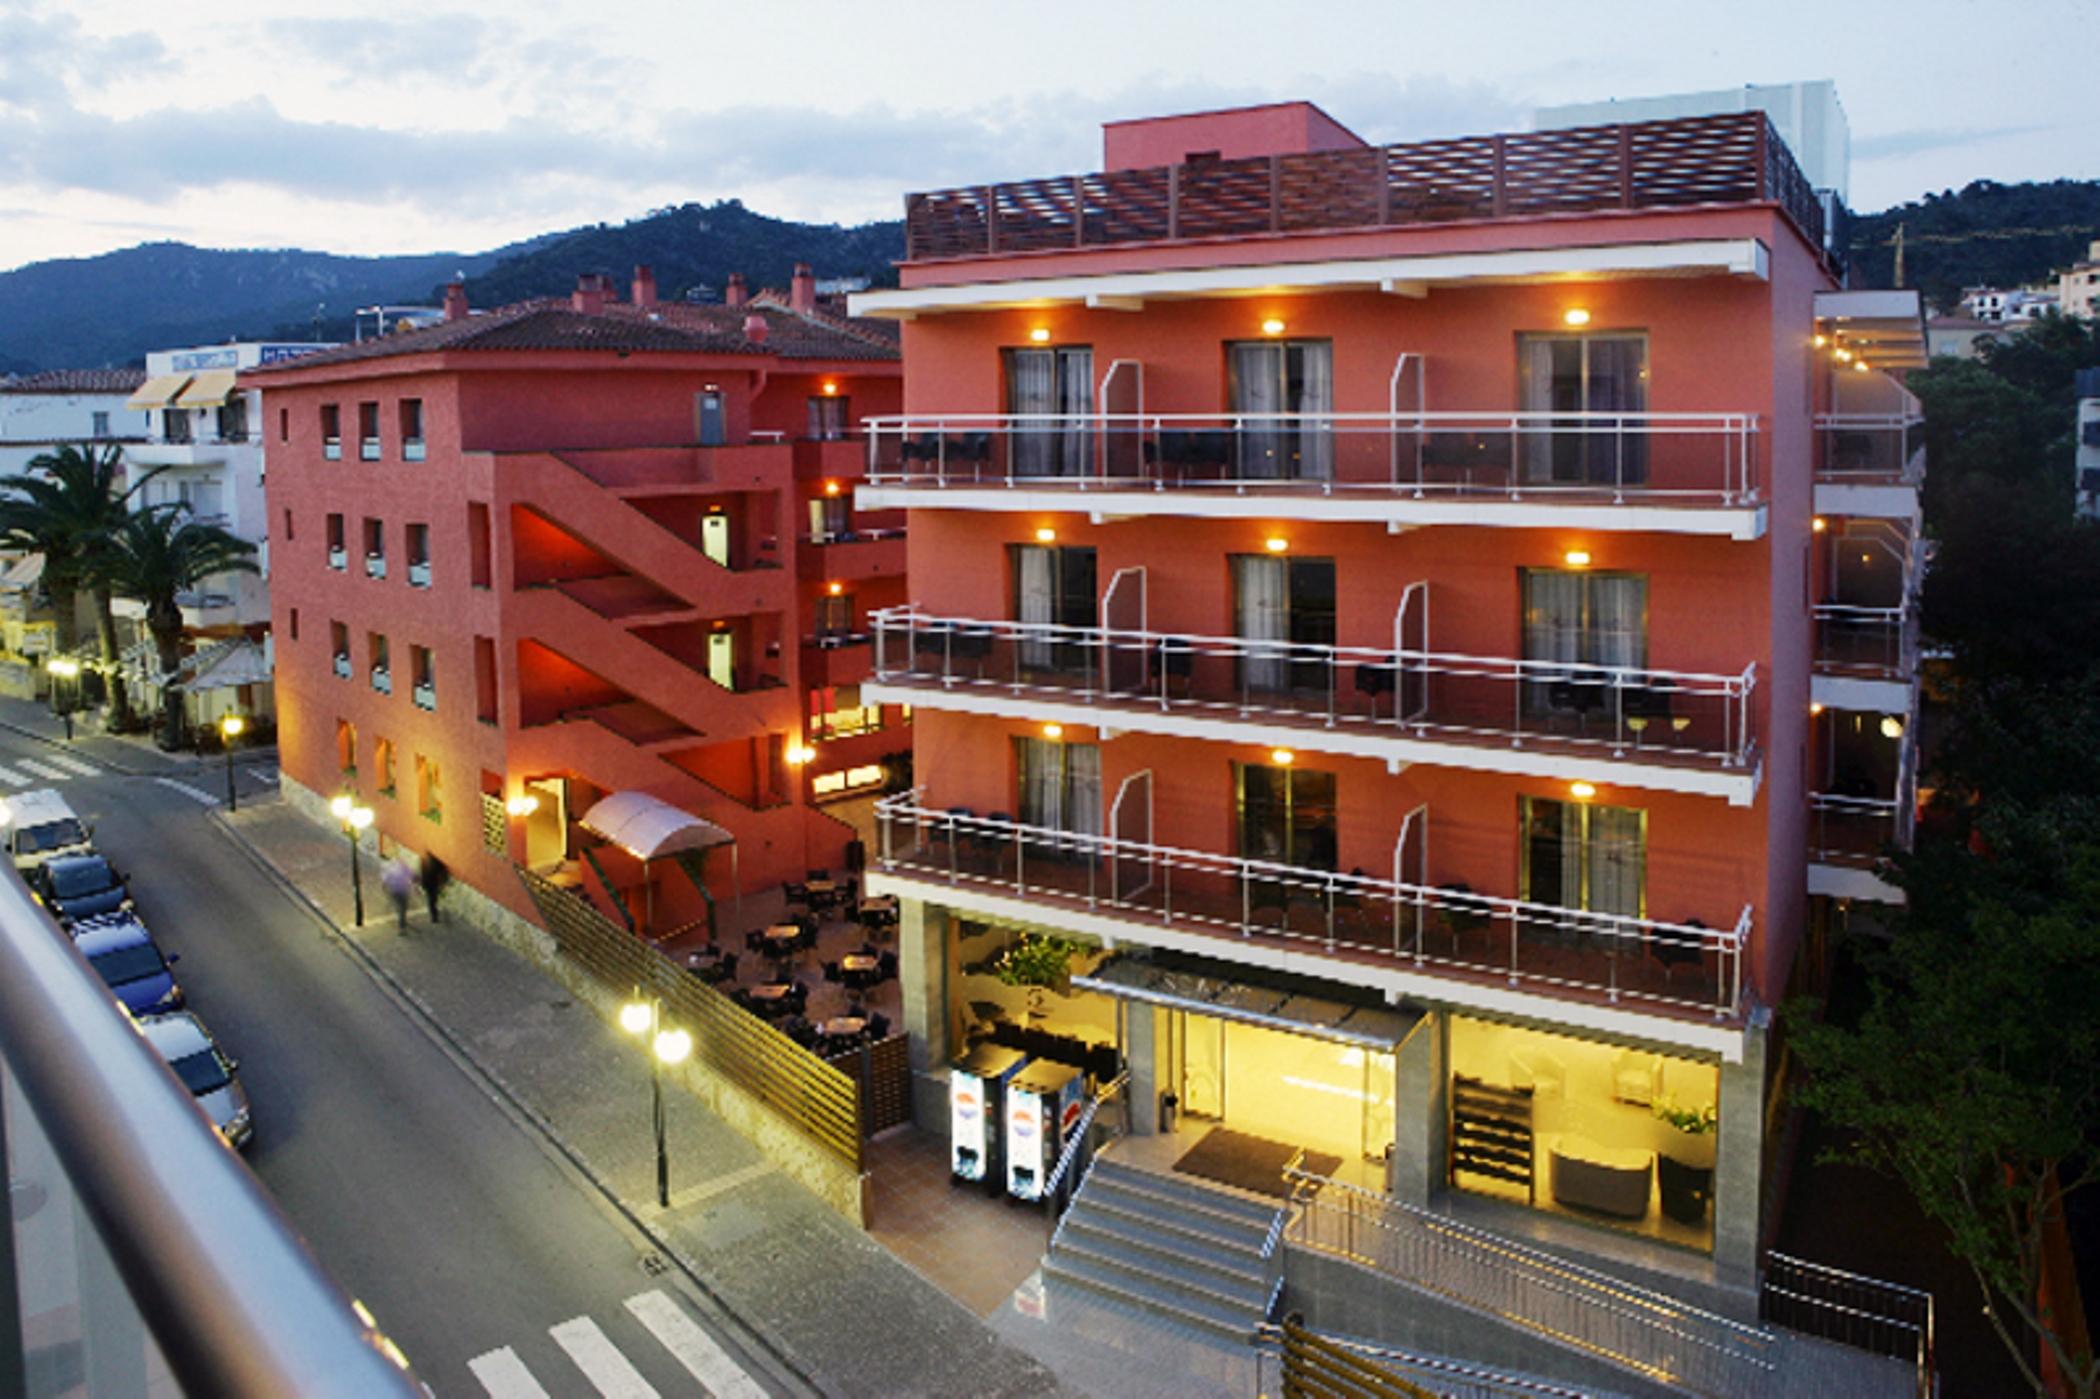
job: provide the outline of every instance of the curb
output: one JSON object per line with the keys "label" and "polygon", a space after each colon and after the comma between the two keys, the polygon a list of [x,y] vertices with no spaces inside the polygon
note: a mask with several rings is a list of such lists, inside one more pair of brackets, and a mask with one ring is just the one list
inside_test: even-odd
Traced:
{"label": "curb", "polygon": [[710,1321],[736,1333],[741,1343],[762,1354],[812,1394],[824,1393],[807,1362],[766,1328],[733,1310],[671,1239],[638,1213],[561,1133],[451,1031],[422,998],[389,971],[309,895],[273,864],[257,845],[229,823],[221,807],[206,810],[206,817],[274,883],[292,895],[322,926],[330,938],[349,951],[366,975],[404,1006],[446,1053],[484,1083],[491,1095],[520,1120],[538,1133],[638,1234],[675,1263],[708,1305]]}
{"label": "curb", "polygon": [[[140,767],[95,753],[89,753],[95,760],[121,775],[140,777],[170,776],[204,767],[211,761],[207,758],[169,759],[169,768],[158,770]],[[90,734],[83,732],[73,741],[43,733],[13,721],[0,719],[0,729],[64,752],[81,752],[79,740],[91,737],[104,739],[113,743],[124,744],[125,740],[102,733]],[[236,757],[236,766],[249,765],[267,755],[269,761],[276,762],[276,746],[272,746],[242,750],[248,757]]]}

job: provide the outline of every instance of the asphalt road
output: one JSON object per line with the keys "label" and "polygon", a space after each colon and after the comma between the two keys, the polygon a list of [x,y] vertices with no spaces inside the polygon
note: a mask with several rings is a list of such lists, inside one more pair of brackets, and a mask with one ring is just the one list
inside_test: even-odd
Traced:
{"label": "asphalt road", "polygon": [[[622,1393],[618,1355],[664,1396],[706,1393],[673,1349],[696,1350],[685,1322],[706,1315],[674,1270],[661,1270],[644,1240],[376,984],[308,910],[236,848],[207,816],[207,803],[223,799],[224,771],[209,767],[177,780],[105,774],[48,782],[21,768],[22,759],[51,765],[52,747],[0,730],[0,780],[11,771],[59,788],[94,829],[98,846],[131,879],[141,915],[166,951],[182,955],[177,972],[191,1004],[236,1059],[254,1108],[257,1135],[248,1160],[330,1272],[371,1310],[438,1396]],[[766,1363],[708,1327],[728,1355],[774,1390]],[[243,776],[243,795],[263,794],[267,770]]]}

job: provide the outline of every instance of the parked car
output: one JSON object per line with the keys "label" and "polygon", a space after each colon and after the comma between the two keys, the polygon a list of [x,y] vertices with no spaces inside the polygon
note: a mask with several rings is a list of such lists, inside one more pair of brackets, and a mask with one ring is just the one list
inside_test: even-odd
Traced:
{"label": "parked car", "polygon": [[164,957],[142,924],[129,911],[84,921],[72,927],[75,944],[119,1001],[136,1017],[180,1010],[186,1000],[170,969],[180,956]]}
{"label": "parked car", "polygon": [[229,1145],[244,1149],[252,1139],[253,1129],[250,1102],[237,1077],[238,1063],[223,1052],[214,1038],[193,1013],[185,1011],[143,1018],[137,1022],[140,1030],[202,1106]]}
{"label": "parked car", "polygon": [[16,868],[26,875],[48,860],[61,856],[92,853],[91,833],[56,789],[38,789],[18,794],[8,799],[3,807],[7,844]]}
{"label": "parked car", "polygon": [[121,874],[100,854],[72,854],[44,861],[31,876],[31,891],[63,925],[132,909],[134,905]]}

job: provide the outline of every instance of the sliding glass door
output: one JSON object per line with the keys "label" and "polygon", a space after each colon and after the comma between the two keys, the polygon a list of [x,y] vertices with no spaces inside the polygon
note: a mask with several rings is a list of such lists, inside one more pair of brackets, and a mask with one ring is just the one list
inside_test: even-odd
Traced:
{"label": "sliding glass door", "polygon": [[1633,917],[1645,917],[1645,810],[1526,796],[1520,798],[1521,854],[1520,895],[1528,901],[1552,906]]}
{"label": "sliding glass door", "polygon": [[1647,480],[1647,439],[1643,432],[1612,415],[1644,413],[1647,409],[1646,338],[1642,335],[1539,335],[1519,337],[1522,405],[1524,412],[1599,416],[1554,418],[1550,431],[1527,433],[1522,454],[1522,476],[1527,483],[1601,486],[1642,484]]}
{"label": "sliding glass door", "polygon": [[[1333,410],[1331,343],[1324,341],[1262,341],[1230,345],[1232,412],[1249,416],[1240,435],[1239,476],[1248,479],[1331,479],[1333,472],[1330,414]],[[1300,415],[1297,421],[1278,421],[1263,415]]]}
{"label": "sliding glass door", "polygon": [[[1009,548],[1012,589],[1012,616],[1017,622],[1072,628],[1098,627],[1096,554],[1093,548],[1012,544]],[[1029,636],[1020,641],[1020,663],[1029,669],[1066,671],[1083,670],[1088,663],[1092,648],[1083,640],[1062,632]]]}
{"label": "sliding glass door", "polygon": [[1026,826],[1087,836],[1099,836],[1102,826],[1100,749],[1098,745],[1070,743],[1032,737],[1016,737],[1015,742],[1020,820]]}
{"label": "sliding glass door", "polygon": [[1272,646],[1251,646],[1239,662],[1242,692],[1272,694],[1300,691],[1325,693],[1330,680],[1330,665],[1324,653],[1305,654],[1299,647],[1333,647],[1336,637],[1336,573],[1332,558],[1288,558],[1269,555],[1236,555],[1232,557],[1237,635],[1248,641],[1278,643]]}
{"label": "sliding glass door", "polygon": [[1524,686],[1525,710],[1533,716],[1571,715],[1579,719],[1611,712],[1612,677],[1606,668],[1642,669],[1647,665],[1647,576],[1642,574],[1540,569],[1522,569],[1524,661],[1559,663],[1534,669]]}
{"label": "sliding glass door", "polygon": [[1009,435],[1010,472],[1017,477],[1072,477],[1092,475],[1092,434],[1087,420],[1093,409],[1092,354],[1090,346],[1005,350],[1008,413],[1033,416],[1034,420],[1016,423]]}

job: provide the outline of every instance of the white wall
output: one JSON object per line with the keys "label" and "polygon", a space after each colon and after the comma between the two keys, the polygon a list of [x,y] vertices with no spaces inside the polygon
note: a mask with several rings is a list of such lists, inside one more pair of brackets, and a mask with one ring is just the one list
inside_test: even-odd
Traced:
{"label": "white wall", "polygon": [[26,469],[29,459],[63,443],[90,440],[94,434],[94,415],[99,411],[109,414],[108,435],[114,439],[142,439],[148,430],[146,413],[124,407],[128,394],[46,393],[0,392],[0,474],[17,474]]}
{"label": "white wall", "polygon": [[1617,100],[1580,103],[1541,108],[1534,113],[1534,128],[1540,130],[1762,110],[1768,115],[1813,188],[1835,190],[1841,198],[1849,198],[1850,127],[1832,81],[1827,79]]}

